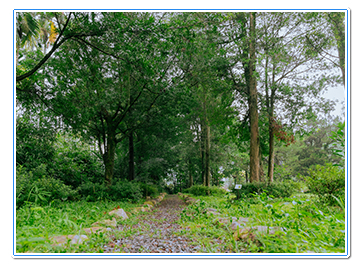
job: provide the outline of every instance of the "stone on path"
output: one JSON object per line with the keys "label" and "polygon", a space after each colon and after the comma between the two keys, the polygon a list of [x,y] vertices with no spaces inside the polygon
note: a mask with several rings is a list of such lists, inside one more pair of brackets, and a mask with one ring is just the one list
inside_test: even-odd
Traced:
{"label": "stone on path", "polygon": [[99,227],[92,227],[90,228],[84,228],[83,230],[87,233],[89,234],[94,233],[98,234],[99,233],[111,230],[111,228]]}
{"label": "stone on path", "polygon": [[145,212],[149,211],[151,209],[148,207],[137,207],[133,209],[133,211],[134,213]]}
{"label": "stone on path", "polygon": [[106,220],[96,222],[91,225],[93,226],[100,225],[113,227],[114,229],[117,225],[117,222],[115,218],[111,219],[113,220],[106,219]]}
{"label": "stone on path", "polygon": [[196,202],[196,199],[189,197],[188,196],[185,200],[186,204],[192,204]]}
{"label": "stone on path", "polygon": [[232,223],[230,227],[231,230],[234,230],[244,228],[247,222],[248,224],[249,220],[248,218],[242,218],[244,217],[239,218],[239,219],[238,221],[236,217],[232,217]]}
{"label": "stone on path", "polygon": [[145,201],[143,205],[147,205],[149,208],[153,208],[153,207],[155,204],[154,203],[150,201],[146,201],[146,203]]}
{"label": "stone on path", "polygon": [[65,244],[69,242],[71,244],[80,244],[84,242],[84,240],[86,240],[89,238],[85,235],[65,235],[61,236],[55,236],[50,238],[51,241],[53,241],[54,245],[60,246]]}
{"label": "stone on path", "polygon": [[107,214],[111,215],[115,215],[117,217],[124,219],[128,219],[128,217],[124,210],[122,209],[118,209],[116,210],[111,211]]}
{"label": "stone on path", "polygon": [[209,208],[207,212],[207,214],[220,215],[222,215],[218,212],[217,211],[217,210],[213,208]]}
{"label": "stone on path", "polygon": [[252,239],[255,238],[255,232],[259,232],[263,234],[266,234],[273,235],[278,231],[282,231],[282,229],[281,227],[277,227],[259,226],[252,226],[254,227],[250,227],[238,228],[234,233],[234,239],[237,240],[245,239],[250,238]]}

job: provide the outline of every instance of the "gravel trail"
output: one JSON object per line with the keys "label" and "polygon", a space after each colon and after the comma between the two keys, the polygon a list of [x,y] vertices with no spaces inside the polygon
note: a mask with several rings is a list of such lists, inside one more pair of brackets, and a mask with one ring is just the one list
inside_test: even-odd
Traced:
{"label": "gravel trail", "polygon": [[[176,234],[177,232],[181,230],[181,226],[175,222],[180,219],[180,213],[185,207],[185,203],[176,195],[167,195],[164,200],[160,202],[155,211],[141,215],[139,215],[139,221],[137,225],[130,226],[128,225],[121,225],[114,231],[122,231],[131,228],[138,228],[138,233],[119,239],[114,239],[112,244],[104,248],[104,253],[115,253],[195,253],[201,248],[192,244],[192,240]],[[121,248],[114,249],[114,245],[121,246]]]}

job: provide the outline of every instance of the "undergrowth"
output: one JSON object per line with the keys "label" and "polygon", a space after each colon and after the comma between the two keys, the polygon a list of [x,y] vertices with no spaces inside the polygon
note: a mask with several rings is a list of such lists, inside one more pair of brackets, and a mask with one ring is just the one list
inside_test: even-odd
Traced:
{"label": "undergrowth", "polygon": [[[81,229],[92,227],[92,224],[100,220],[110,219],[108,212],[113,209],[117,208],[121,208],[128,212],[138,204],[123,202],[104,201],[92,202],[80,201],[78,202],[53,202],[47,206],[25,205],[20,208],[16,211],[16,249],[17,253],[30,252],[57,253],[62,252],[101,252],[102,244],[108,243],[107,233],[93,234],[92,235],[86,234],[89,240],[84,245],[52,246],[48,238],[52,236],[85,234]],[[122,220],[117,220],[117,224],[122,224]]]}
{"label": "undergrowth", "polygon": [[[195,238],[201,243],[205,252],[216,253],[220,252],[253,253],[343,253],[345,249],[345,221],[343,208],[336,206],[332,207],[320,205],[311,194],[301,194],[288,198],[273,198],[264,193],[249,198],[243,198],[239,200],[235,200],[228,195],[224,197],[198,197],[199,201],[187,207],[182,213],[180,222],[185,230],[181,233]],[[245,238],[238,241],[233,235],[235,231],[229,228],[233,217],[238,219],[245,218],[249,220],[245,227],[260,226],[274,227],[280,230],[273,234],[254,232],[253,238]],[[206,211],[211,208],[216,210],[222,215],[215,215]],[[223,224],[218,223],[218,217],[227,219],[229,223]]]}

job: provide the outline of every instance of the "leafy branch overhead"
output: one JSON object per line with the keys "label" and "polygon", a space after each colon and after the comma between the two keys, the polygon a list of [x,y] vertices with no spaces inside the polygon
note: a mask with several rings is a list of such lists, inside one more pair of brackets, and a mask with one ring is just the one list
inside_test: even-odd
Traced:
{"label": "leafy branch overhead", "polygon": [[[22,135],[24,142],[21,146],[21,164],[28,164],[30,150],[25,145],[36,141],[25,137],[28,130],[35,125],[44,125],[51,141],[57,131],[71,133],[82,142],[92,145],[94,154],[102,167],[103,177],[99,181],[110,186],[116,179],[123,179],[156,182],[167,181],[180,188],[195,184],[220,185],[224,177],[243,173],[246,181],[271,183],[283,176],[278,173],[291,149],[297,147],[292,157],[301,157],[301,172],[306,173],[306,169],[328,159],[334,164],[343,165],[343,157],[337,157],[342,152],[340,132],[329,141],[325,138],[340,120],[329,117],[335,103],[324,98],[323,93],[330,87],[343,84],[344,55],[342,51],[344,37],[344,14],[316,12],[208,12],[17,12],[16,17],[16,85],[19,125],[27,124]],[[325,128],[325,135],[313,132],[313,123]],[[308,161],[312,149],[316,149],[321,157]],[[296,165],[285,166],[296,177]],[[34,154],[42,157],[46,154],[34,149]],[[319,143],[308,146],[313,138]],[[33,133],[42,133],[37,127]],[[334,147],[334,155],[329,145]],[[36,119],[44,121],[37,124]]]}

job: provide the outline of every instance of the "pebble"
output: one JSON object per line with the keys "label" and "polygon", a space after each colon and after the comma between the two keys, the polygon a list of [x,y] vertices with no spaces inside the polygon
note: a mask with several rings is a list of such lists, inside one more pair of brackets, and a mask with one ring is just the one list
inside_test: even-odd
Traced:
{"label": "pebble", "polygon": [[[132,253],[197,253],[200,248],[201,247],[190,245],[194,241],[178,235],[178,233],[182,227],[175,222],[180,219],[180,213],[185,207],[184,202],[176,196],[169,196],[160,203],[156,212],[144,214],[144,218],[140,218],[145,226],[139,227],[140,231],[139,233],[132,236],[125,237],[118,240],[113,240],[113,242],[122,247],[121,250],[107,246],[104,251],[106,253],[117,253],[121,252]],[[113,231],[123,231],[123,229],[129,229],[130,227],[126,225],[121,225]]]}

